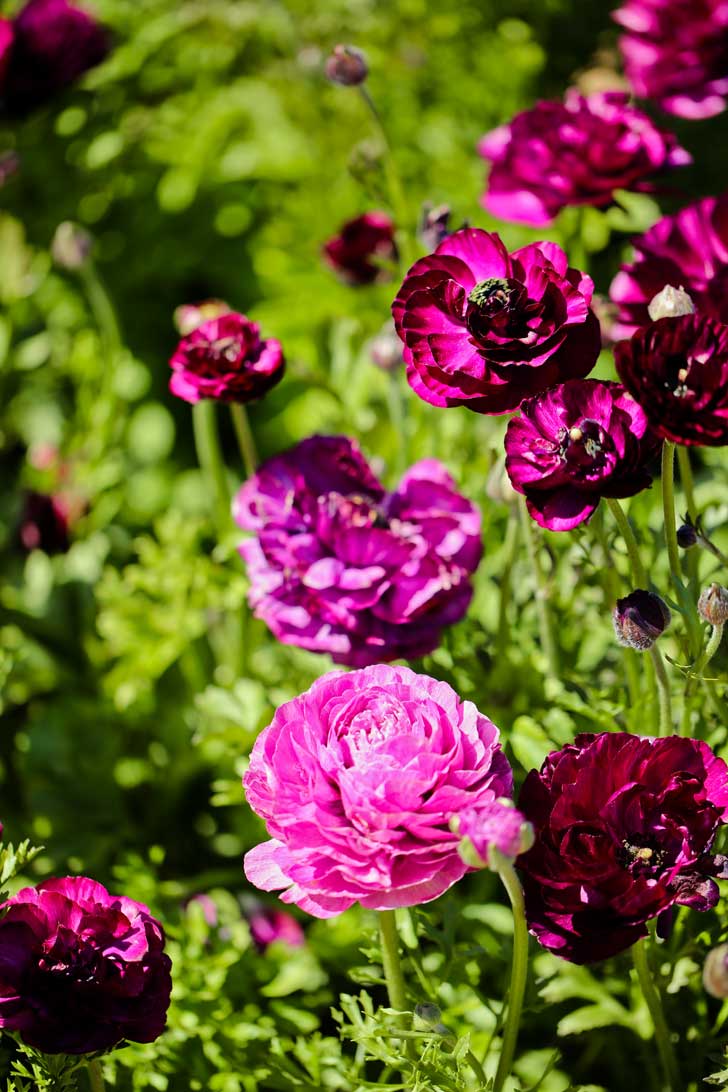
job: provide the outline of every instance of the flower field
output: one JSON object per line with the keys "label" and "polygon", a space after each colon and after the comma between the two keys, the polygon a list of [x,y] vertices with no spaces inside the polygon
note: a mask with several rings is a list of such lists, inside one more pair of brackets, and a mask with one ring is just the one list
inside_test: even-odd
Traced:
{"label": "flower field", "polygon": [[543,1],[280,0],[0,0],[0,659],[0,1092],[695,1092],[728,1086],[728,603],[728,14],[724,0]]}

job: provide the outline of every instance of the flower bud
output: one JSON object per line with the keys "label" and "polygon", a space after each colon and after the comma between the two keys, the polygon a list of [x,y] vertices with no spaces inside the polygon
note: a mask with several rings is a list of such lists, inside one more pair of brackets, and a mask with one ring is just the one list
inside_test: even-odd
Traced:
{"label": "flower bud", "polygon": [[667,284],[662,290],[653,297],[648,306],[648,313],[651,320],[656,321],[662,318],[672,318],[695,313],[696,309],[691,298],[685,290],[681,287],[676,288]]}
{"label": "flower bud", "polygon": [[386,372],[394,371],[403,365],[402,343],[397,334],[391,321],[383,326],[379,333],[369,344],[369,355],[374,364]]}
{"label": "flower bud", "polygon": [[325,74],[330,81],[336,84],[344,86],[358,86],[366,80],[368,73],[368,65],[364,54],[358,48],[348,45],[337,44],[325,63]]}
{"label": "flower bud", "polygon": [[728,619],[728,589],[716,583],[713,583],[702,591],[697,604],[698,612],[703,619],[714,626],[723,625]]}
{"label": "flower bud", "polygon": [[51,253],[54,261],[60,268],[73,272],[81,270],[87,263],[91,256],[93,245],[93,240],[90,234],[79,225],[70,221],[63,221],[56,229],[51,245]]}
{"label": "flower bud", "polygon": [[500,798],[485,806],[465,809],[451,820],[451,828],[462,837],[457,850],[464,862],[473,868],[498,870],[498,856],[513,861],[521,854],[527,852],[534,843],[534,829],[509,798]]}
{"label": "flower bud", "polygon": [[707,955],[703,969],[703,984],[707,993],[716,998],[721,999],[728,998],[728,944],[724,943],[713,949]]}
{"label": "flower bud", "polygon": [[449,224],[452,209],[446,204],[434,206],[429,202],[425,202],[422,207],[420,221],[418,228],[418,237],[428,251],[434,251],[450,233]]}
{"label": "flower bud", "polygon": [[215,319],[232,312],[230,306],[224,301],[217,299],[210,299],[198,303],[181,305],[176,308],[173,315],[173,320],[175,327],[181,336],[186,336],[209,319]]}
{"label": "flower bud", "polygon": [[698,534],[696,528],[690,522],[686,522],[678,528],[676,534],[678,545],[683,549],[687,549],[695,545],[698,540]]}
{"label": "flower bud", "polygon": [[442,1014],[440,1008],[434,1003],[425,1002],[415,1005],[414,1012],[415,1017],[429,1026],[433,1026],[441,1022]]}
{"label": "flower bud", "polygon": [[645,590],[638,589],[618,601],[613,612],[613,621],[616,638],[621,645],[640,651],[648,651],[669,624],[671,616],[669,609],[663,600],[658,596]]}

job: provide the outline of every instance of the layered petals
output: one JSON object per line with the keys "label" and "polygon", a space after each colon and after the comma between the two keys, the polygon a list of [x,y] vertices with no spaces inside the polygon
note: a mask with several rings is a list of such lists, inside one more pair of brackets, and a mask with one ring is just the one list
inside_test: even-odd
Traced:
{"label": "layered petals", "polygon": [[237,312],[227,312],[211,318],[192,328],[180,341],[170,361],[173,373],[169,386],[172,393],[191,404],[206,399],[228,402],[245,403],[260,398],[282,379],[285,363],[280,343],[274,339],[261,339],[258,325]]}

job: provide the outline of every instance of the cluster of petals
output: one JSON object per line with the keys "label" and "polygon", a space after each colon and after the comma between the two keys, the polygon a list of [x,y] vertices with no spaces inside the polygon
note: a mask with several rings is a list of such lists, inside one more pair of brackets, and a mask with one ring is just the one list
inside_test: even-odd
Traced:
{"label": "cluster of petals", "polygon": [[605,207],[612,202],[615,190],[653,190],[652,176],[665,168],[687,165],[692,160],[673,135],[660,129],[645,113],[629,104],[629,95],[620,91],[599,92],[585,96],[575,89],[568,89],[563,102],[541,101],[484,137],[478,145],[479,153],[492,163],[482,204],[493,216],[538,227],[550,225],[564,207],[582,205]]}
{"label": "cluster of petals", "polygon": [[284,372],[285,364],[281,344],[275,339],[261,339],[258,325],[237,312],[227,312],[206,320],[192,329],[180,341],[169,362],[173,372],[169,385],[171,392],[189,403],[195,403],[204,398],[225,402],[244,403],[260,398],[279,382]]}
{"label": "cluster of petals", "polygon": [[548,756],[540,771],[532,771],[524,783],[517,806],[535,827],[535,846],[517,861],[523,876],[529,927],[540,943],[560,956],[577,963],[590,963],[621,952],[646,934],[646,922],[679,903],[701,911],[712,908],[719,897],[715,877],[726,873],[726,859],[710,854],[715,835],[728,818],[728,766],[702,741],[676,737],[654,739],[622,733],[606,733],[577,736],[575,742]]}
{"label": "cluster of petals", "polygon": [[0,920],[0,1029],[18,1032],[25,1043],[47,1053],[81,1054],[107,1050],[123,1040],[151,1043],[164,1029],[171,991],[170,960],[164,952],[164,934],[161,926],[144,905],[123,896],[113,896],[100,884],[83,876],[47,880],[33,888],[25,888],[4,903]]}
{"label": "cluster of petals", "polygon": [[554,531],[569,531],[589,518],[598,506],[601,497],[628,497],[647,487],[651,481],[648,465],[657,448],[658,442],[641,407],[620,384],[595,380],[571,380],[523,402],[520,415],[509,422],[505,438],[506,470],[515,490],[525,495],[529,512],[539,525]]}
{"label": "cluster of petals", "polygon": [[707,197],[687,206],[674,215],[664,217],[643,235],[634,241],[634,256],[631,262],[622,266],[611,284],[610,296],[619,309],[616,337],[628,336],[649,321],[648,304],[667,284],[685,289],[699,313],[728,322],[728,192],[719,197]]}
{"label": "cluster of petals", "polygon": [[254,745],[244,783],[248,803],[265,822],[270,839],[251,850],[245,857],[245,871],[250,882],[265,890],[283,890],[281,898],[317,917],[330,917],[357,903],[376,911],[414,905],[435,899],[470,870],[458,853],[459,837],[451,828],[452,817],[468,807],[486,807],[512,791],[512,773],[500,745],[498,729],[469,702],[462,702],[449,685],[401,667],[380,664],[349,673],[333,672],[317,680],[308,692],[282,705]]}
{"label": "cluster of petals", "polygon": [[0,108],[12,116],[20,116],[53,98],[55,94],[75,82],[82,74],[102,61],[110,50],[108,33],[89,13],[65,0],[27,0],[26,4],[12,20],[0,19]]}
{"label": "cluster of petals", "polygon": [[464,406],[484,414],[500,414],[516,409],[522,400],[566,379],[586,376],[593,366],[600,351],[600,326],[590,307],[594,287],[590,277],[569,267],[565,252],[553,242],[537,242],[509,254],[498,235],[467,227],[448,236],[431,255],[416,262],[409,271],[393,304],[394,323],[403,344],[409,384],[422,399],[438,407]]}
{"label": "cluster of petals", "polygon": [[615,348],[616,367],[623,384],[643,408],[651,427],[658,436],[683,445],[722,446],[728,444],[728,325],[696,313],[675,318],[664,318],[637,331],[630,340],[621,341]]}
{"label": "cluster of petals", "polygon": [[365,285],[388,278],[387,265],[397,260],[394,222],[385,212],[371,211],[345,222],[337,234],[325,243],[322,249],[323,257],[332,270],[344,281],[352,285]]}
{"label": "cluster of petals", "polygon": [[336,662],[356,666],[426,654],[438,646],[443,627],[463,618],[473,592],[469,578],[481,558],[480,516],[476,507],[458,492],[443,465],[431,459],[411,466],[395,490],[389,494],[376,478],[354,441],[346,437],[313,436],[263,464],[238,492],[233,513],[239,526],[256,534],[239,547],[250,575],[250,605],[280,641],[314,651],[330,653]]}
{"label": "cluster of petals", "polygon": [[654,100],[668,113],[688,119],[703,119],[722,113],[728,101],[728,7],[724,0],[627,0],[612,16],[623,30],[619,43],[627,77],[636,96]]}

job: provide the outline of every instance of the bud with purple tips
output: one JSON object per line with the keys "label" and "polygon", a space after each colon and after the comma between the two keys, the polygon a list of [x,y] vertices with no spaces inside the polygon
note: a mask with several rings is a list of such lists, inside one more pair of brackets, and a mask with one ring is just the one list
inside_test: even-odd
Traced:
{"label": "bud with purple tips", "polygon": [[699,598],[697,608],[701,617],[714,626],[723,626],[728,620],[728,589],[716,583],[712,584],[703,590]]}

